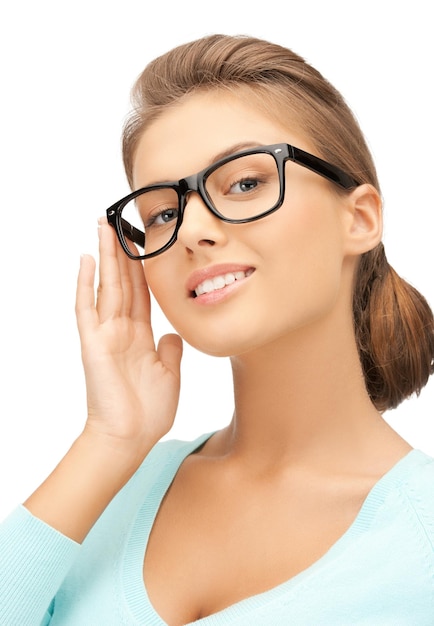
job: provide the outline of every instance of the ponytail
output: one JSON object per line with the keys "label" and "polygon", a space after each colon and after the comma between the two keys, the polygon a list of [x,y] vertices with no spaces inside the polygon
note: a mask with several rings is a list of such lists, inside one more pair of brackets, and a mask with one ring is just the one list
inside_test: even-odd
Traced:
{"label": "ponytail", "polygon": [[356,337],[368,392],[377,409],[381,411],[397,407],[402,401],[414,393],[418,395],[434,371],[434,323],[433,314],[425,298],[414,288],[399,276],[388,263],[382,242],[375,249],[364,254],[361,258],[356,277],[353,307]]}

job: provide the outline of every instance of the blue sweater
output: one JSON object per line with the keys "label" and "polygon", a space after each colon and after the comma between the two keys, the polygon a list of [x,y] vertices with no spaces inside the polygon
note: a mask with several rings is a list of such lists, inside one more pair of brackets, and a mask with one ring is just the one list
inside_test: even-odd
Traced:
{"label": "blue sweater", "polygon": [[[213,615],[194,622],[199,626],[383,626],[434,626],[434,459],[414,449],[395,465],[372,489],[353,524],[322,558],[295,577],[269,591],[251,597]],[[123,625],[166,626],[152,606],[143,583],[143,560],[148,538],[159,506],[182,461],[206,439],[205,435],[193,442],[168,441],[157,444],[136,473],[105,511],[81,546],[70,540],[30,514],[24,507],[17,508],[0,526],[0,626],[119,626]]]}

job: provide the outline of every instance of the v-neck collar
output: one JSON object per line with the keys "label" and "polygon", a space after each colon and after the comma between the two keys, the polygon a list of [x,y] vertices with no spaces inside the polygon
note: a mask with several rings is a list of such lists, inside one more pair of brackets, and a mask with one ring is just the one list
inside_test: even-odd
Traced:
{"label": "v-neck collar", "polygon": [[[149,626],[167,626],[151,604],[143,579],[143,563],[151,531],[161,504],[180,466],[186,457],[201,447],[213,433],[207,433],[191,442],[178,442],[179,446],[166,462],[160,473],[156,472],[156,478],[147,498],[141,507],[133,524],[125,550],[123,568],[123,584],[125,597],[129,610],[137,623]],[[211,615],[192,622],[185,626],[215,626],[232,623],[231,619],[238,619],[244,615],[247,617],[250,612],[283,595],[288,593],[307,577],[326,566],[343,552],[348,545],[369,528],[379,508],[390,491],[401,483],[403,478],[411,467],[419,465],[422,459],[428,458],[423,452],[413,449],[402,458],[376,482],[370,491],[356,517],[350,526],[322,557],[297,575],[269,590],[249,597]]]}

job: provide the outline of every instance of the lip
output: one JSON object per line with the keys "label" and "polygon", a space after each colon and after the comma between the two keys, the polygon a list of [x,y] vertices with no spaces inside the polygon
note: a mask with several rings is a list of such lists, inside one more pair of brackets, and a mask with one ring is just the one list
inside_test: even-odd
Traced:
{"label": "lip", "polygon": [[253,271],[256,269],[248,264],[225,263],[211,266],[194,271],[189,277],[186,284],[186,289],[189,297],[195,297],[195,289],[203,282],[208,279],[212,279],[218,276],[229,273]]}

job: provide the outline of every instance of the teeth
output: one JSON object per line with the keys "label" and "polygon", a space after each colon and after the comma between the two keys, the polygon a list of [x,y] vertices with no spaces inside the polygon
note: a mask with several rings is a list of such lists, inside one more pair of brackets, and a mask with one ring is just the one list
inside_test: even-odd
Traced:
{"label": "teeth", "polygon": [[212,292],[212,291],[224,288],[224,287],[233,283],[237,280],[241,280],[250,275],[251,273],[251,269],[246,272],[242,271],[238,271],[233,273],[226,273],[226,274],[217,276],[211,279],[208,279],[199,284],[195,291],[196,296]]}

